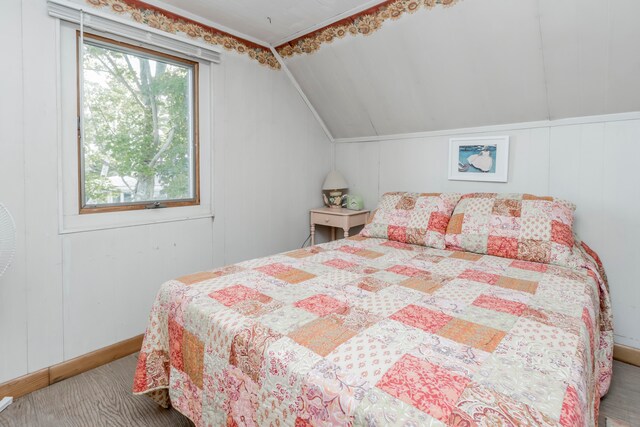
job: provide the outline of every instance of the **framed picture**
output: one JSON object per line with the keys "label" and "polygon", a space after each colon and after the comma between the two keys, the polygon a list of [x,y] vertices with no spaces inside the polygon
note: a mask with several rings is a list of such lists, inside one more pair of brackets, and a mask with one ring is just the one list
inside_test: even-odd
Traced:
{"label": "framed picture", "polygon": [[509,136],[495,136],[493,137],[451,138],[449,142],[449,163],[448,180],[456,180],[502,182],[507,182],[508,178],[509,148]]}

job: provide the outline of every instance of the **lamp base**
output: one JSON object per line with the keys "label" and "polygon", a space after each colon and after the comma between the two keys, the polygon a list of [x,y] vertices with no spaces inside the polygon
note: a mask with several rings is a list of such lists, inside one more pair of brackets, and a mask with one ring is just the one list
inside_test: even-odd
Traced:
{"label": "lamp base", "polygon": [[341,208],[345,197],[342,193],[341,191],[335,191],[335,190],[329,192],[329,197],[326,197],[326,195],[323,195],[325,203],[326,206],[337,209]]}

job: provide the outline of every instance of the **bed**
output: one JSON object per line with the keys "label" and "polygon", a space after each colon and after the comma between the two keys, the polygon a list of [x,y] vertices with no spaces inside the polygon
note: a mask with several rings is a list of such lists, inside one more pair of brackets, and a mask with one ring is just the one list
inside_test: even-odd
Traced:
{"label": "bed", "polygon": [[[148,395],[164,407],[172,406],[200,426],[328,426],[347,425],[386,426],[449,425],[453,426],[496,425],[595,426],[600,397],[606,393],[611,378],[612,330],[608,285],[599,257],[579,239],[571,239],[571,252],[580,262],[572,267],[523,259],[458,250],[409,243],[408,232],[401,238],[387,226],[387,238],[367,237],[370,233],[181,277],[163,284],[153,305],[134,380],[134,393]],[[447,224],[429,220],[430,228],[445,236],[456,216],[458,201],[446,208]],[[457,237],[458,243],[476,240]],[[419,233],[425,244],[429,233]],[[522,219],[526,210],[520,202]]]}

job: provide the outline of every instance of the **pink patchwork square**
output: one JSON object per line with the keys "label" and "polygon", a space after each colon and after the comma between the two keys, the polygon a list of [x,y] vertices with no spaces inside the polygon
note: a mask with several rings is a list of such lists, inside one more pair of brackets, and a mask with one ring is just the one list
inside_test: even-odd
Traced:
{"label": "pink patchwork square", "polygon": [[556,243],[570,247],[574,246],[574,240],[571,226],[561,222],[555,220],[551,222],[551,240]]}
{"label": "pink patchwork square", "polygon": [[486,283],[492,285],[496,284],[501,276],[495,274],[483,272],[469,269],[462,272],[457,278],[472,280],[477,282]]}
{"label": "pink patchwork square", "polygon": [[241,301],[248,300],[255,300],[265,303],[271,302],[271,298],[255,290],[239,284],[212,292],[208,296],[218,301],[228,307],[232,306]]}
{"label": "pink patchwork square", "polygon": [[581,403],[578,395],[574,387],[570,386],[567,388],[561,411],[560,421],[560,425],[565,427],[581,425],[585,425],[585,416],[586,410]]}
{"label": "pink patchwork square", "polygon": [[406,242],[407,240],[407,236],[406,232],[408,227],[400,226],[389,225],[387,230],[388,234],[388,239],[390,240],[394,240],[402,242]]}
{"label": "pink patchwork square", "polygon": [[358,252],[362,250],[363,249],[358,247],[346,245],[339,248],[338,249],[338,250],[346,253],[355,254]]}
{"label": "pink patchwork square", "polygon": [[395,241],[389,241],[391,240],[381,243],[381,246],[384,246],[402,250],[413,251],[413,250],[412,246],[406,243]]}
{"label": "pink patchwork square", "polygon": [[418,328],[431,333],[435,333],[448,323],[453,318],[446,314],[428,309],[424,307],[418,306],[411,304],[400,310],[391,316],[390,318],[411,326]]}
{"label": "pink patchwork square", "polygon": [[445,234],[449,220],[449,216],[439,212],[432,212],[430,216],[429,221],[427,228],[429,231],[433,231],[435,232]]}
{"label": "pink patchwork square", "polygon": [[337,258],[335,258],[322,263],[325,265],[339,269],[348,269],[352,268],[357,267],[357,264],[349,262],[345,260]]}
{"label": "pink patchwork square", "polygon": [[518,240],[515,238],[501,237],[489,235],[487,243],[487,254],[500,257],[509,258],[513,258],[517,257],[518,253]]}
{"label": "pink patchwork square", "polygon": [[513,267],[526,270],[539,272],[543,272],[547,271],[547,265],[528,261],[518,260],[514,260],[509,266]]}
{"label": "pink patchwork square", "polygon": [[293,268],[279,263],[273,263],[275,264],[264,265],[266,266],[257,267],[256,270],[260,271],[266,274],[271,276],[276,277],[281,274],[289,272]]}
{"label": "pink patchwork square", "polygon": [[518,316],[520,316],[527,307],[527,305],[525,304],[496,297],[487,295],[480,295],[472,304],[476,306],[496,311],[512,314]]}
{"label": "pink patchwork square", "polygon": [[457,401],[471,379],[455,374],[439,366],[407,354],[402,357],[382,378],[377,384],[378,387],[393,396],[425,412],[435,418],[446,423]]}
{"label": "pink patchwork square", "polygon": [[348,310],[349,306],[345,303],[329,296],[321,294],[318,294],[299,301],[294,304],[295,307],[301,308],[322,317],[332,313],[345,314]]}
{"label": "pink patchwork square", "polygon": [[396,274],[411,277],[429,277],[430,273],[429,272],[412,267],[404,265],[397,265],[395,266],[389,267],[386,271],[392,272]]}
{"label": "pink patchwork square", "polygon": [[184,330],[182,326],[171,317],[170,317],[168,321],[169,345],[169,352],[170,362],[173,367],[181,371],[184,371],[183,360],[183,350],[182,346]]}

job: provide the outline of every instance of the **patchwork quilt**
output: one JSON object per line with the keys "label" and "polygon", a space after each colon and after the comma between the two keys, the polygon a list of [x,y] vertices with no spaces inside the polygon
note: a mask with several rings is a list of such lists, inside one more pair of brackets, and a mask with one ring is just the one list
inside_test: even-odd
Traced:
{"label": "patchwork quilt", "polygon": [[602,265],[588,246],[576,241],[585,263],[576,269],[464,252],[435,249],[381,239],[354,237],[178,278],[163,284],[153,306],[134,380],[134,393],[148,395],[164,406],[172,405],[199,426],[442,426],[510,425],[589,426],[596,422],[600,397],[607,391],[611,375],[612,329],[608,290]]}

